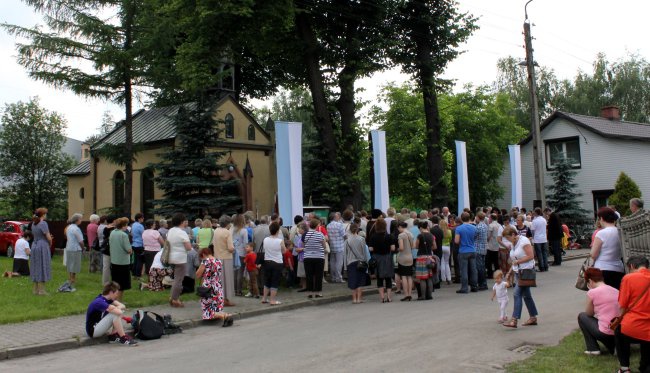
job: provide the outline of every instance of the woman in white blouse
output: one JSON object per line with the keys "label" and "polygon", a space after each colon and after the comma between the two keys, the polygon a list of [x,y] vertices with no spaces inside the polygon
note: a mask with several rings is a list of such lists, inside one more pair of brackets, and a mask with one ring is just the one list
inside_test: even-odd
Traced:
{"label": "woman in white blouse", "polygon": [[511,243],[512,247],[510,253],[510,258],[512,262],[512,266],[507,276],[508,278],[511,272],[515,274],[514,283],[514,306],[512,318],[509,322],[502,324],[507,327],[516,328],[518,320],[521,316],[523,305],[525,302],[530,318],[522,325],[526,326],[533,325],[537,325],[537,318],[538,312],[529,286],[519,286],[518,282],[521,270],[528,269],[534,270],[535,264],[535,254],[529,239],[519,234],[516,228],[512,226],[507,226],[503,231],[502,235],[504,239]]}

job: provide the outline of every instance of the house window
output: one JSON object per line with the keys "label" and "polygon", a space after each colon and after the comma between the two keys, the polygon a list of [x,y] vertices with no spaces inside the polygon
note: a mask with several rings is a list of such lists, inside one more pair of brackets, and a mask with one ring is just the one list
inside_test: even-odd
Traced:
{"label": "house window", "polygon": [[249,124],[248,129],[248,140],[255,140],[255,129],[253,125],[251,124]]}
{"label": "house window", "polygon": [[118,170],[114,173],[113,180],[113,207],[116,209],[120,209],[123,207],[125,200],[125,192],[124,173]]}
{"label": "house window", "polygon": [[546,167],[548,170],[552,169],[560,162],[565,159],[569,160],[573,168],[581,168],[581,161],[579,137],[572,138],[558,139],[545,141],[546,155]]}
{"label": "house window", "polygon": [[225,116],[225,134],[226,138],[234,138],[234,118],[230,113]]}

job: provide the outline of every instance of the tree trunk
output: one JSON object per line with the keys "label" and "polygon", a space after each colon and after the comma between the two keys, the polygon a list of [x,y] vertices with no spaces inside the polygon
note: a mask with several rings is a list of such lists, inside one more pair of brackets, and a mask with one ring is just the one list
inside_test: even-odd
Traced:
{"label": "tree trunk", "polygon": [[448,192],[443,181],[444,163],[440,144],[441,142],[441,128],[433,68],[433,62],[430,57],[430,48],[428,44],[417,42],[418,54],[423,59],[419,67],[419,75],[420,85],[423,95],[423,100],[426,124],[427,142],[427,161],[431,200],[431,208],[447,206],[448,198]]}
{"label": "tree trunk", "polygon": [[343,175],[350,175],[348,179],[351,184],[342,197],[341,202],[341,208],[344,209],[351,204],[355,210],[360,209],[363,197],[361,192],[360,181],[358,177],[353,177],[353,175],[358,175],[359,165],[359,151],[358,147],[359,139],[354,130],[357,121],[355,116],[356,110],[354,85],[357,75],[357,70],[348,64],[341,72],[338,77],[340,95],[336,103],[336,107],[339,112],[341,121],[342,149],[345,152],[349,152],[350,159],[343,159],[342,166],[342,170]]}
{"label": "tree trunk", "polygon": [[[126,216],[131,217],[132,213],[131,209],[132,205],[133,169],[133,131],[132,124],[133,120],[132,105],[132,95],[131,64],[127,56],[124,60],[123,72],[124,80],[125,126],[125,152],[126,156],[125,163],[125,186],[123,211]],[[127,55],[132,47],[133,37],[133,26],[135,15],[135,7],[134,3],[130,1],[125,4],[125,18],[124,22],[125,32],[124,51]]]}
{"label": "tree trunk", "polygon": [[303,11],[296,14],[295,22],[297,35],[303,43],[305,48],[303,56],[307,73],[307,81],[310,89],[315,115],[315,123],[318,129],[328,166],[335,170],[336,168],[337,150],[332,121],[327,106],[327,101],[323,76],[320,67],[320,61],[318,53],[318,42],[315,35],[307,13]]}

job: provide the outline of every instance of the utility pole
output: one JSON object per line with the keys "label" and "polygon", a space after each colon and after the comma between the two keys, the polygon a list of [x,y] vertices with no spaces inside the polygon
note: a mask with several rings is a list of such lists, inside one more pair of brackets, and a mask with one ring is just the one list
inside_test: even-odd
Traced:
{"label": "utility pole", "polygon": [[533,57],[532,39],[531,32],[531,27],[526,8],[532,0],[529,0],[525,6],[525,13],[524,32],[525,40],[526,62],[530,95],[531,125],[534,158],[535,180],[536,199],[543,209],[546,205],[544,180],[543,157],[543,148],[541,144],[541,140],[538,103],[535,73],[535,63]]}

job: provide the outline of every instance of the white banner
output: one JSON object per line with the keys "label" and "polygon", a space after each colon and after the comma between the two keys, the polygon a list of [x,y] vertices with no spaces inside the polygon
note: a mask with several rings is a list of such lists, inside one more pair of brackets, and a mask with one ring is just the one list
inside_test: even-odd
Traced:
{"label": "white banner", "polygon": [[374,207],[385,213],[389,207],[389,192],[388,187],[387,164],[386,148],[385,131],[373,130],[372,129],[371,134],[373,153],[374,179]]}
{"label": "white banner", "polygon": [[510,158],[511,188],[511,207],[523,207],[522,188],[521,160],[520,146],[518,145],[510,145],[508,146]]}
{"label": "white banner", "polygon": [[457,168],[457,176],[458,198],[458,216],[463,213],[464,208],[469,208],[470,204],[468,180],[467,168],[466,145],[464,141],[455,141],[456,148]]}
{"label": "white banner", "polygon": [[301,150],[302,136],[302,123],[292,122],[283,122],[275,121],[276,145],[276,162],[278,189],[278,198],[279,214],[285,225],[289,225],[293,224],[293,218],[297,215],[303,215],[302,165]]}

